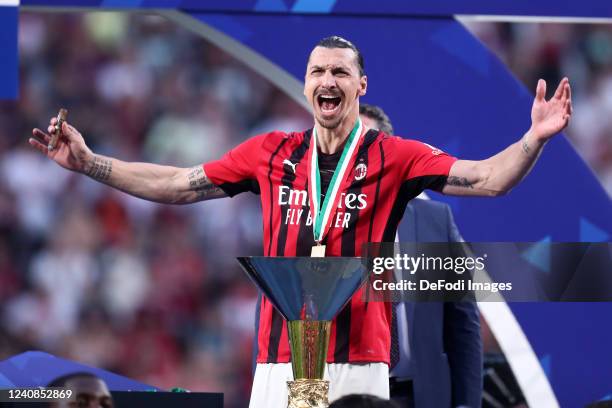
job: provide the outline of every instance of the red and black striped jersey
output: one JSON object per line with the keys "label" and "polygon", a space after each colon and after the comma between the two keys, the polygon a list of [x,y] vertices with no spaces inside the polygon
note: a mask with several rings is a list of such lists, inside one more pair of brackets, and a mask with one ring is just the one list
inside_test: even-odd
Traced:
{"label": "red and black striped jersey", "polygon": [[[345,174],[347,178],[325,240],[327,256],[360,256],[363,244],[370,242],[392,242],[407,203],[427,188],[440,189],[445,182],[451,167],[456,159],[437,149],[420,142],[387,135],[376,130],[370,130],[360,139],[354,162]],[[308,195],[308,152],[312,131],[296,133],[273,132],[253,137],[225,154],[221,159],[203,165],[208,178],[230,196],[247,190],[261,195],[263,223],[264,254],[268,256],[309,256],[314,241]],[[362,290],[357,292],[332,323],[328,362],[389,362],[391,313],[391,304],[380,302],[363,302]],[[257,363],[289,362],[290,354],[286,322],[265,297],[260,304]]]}

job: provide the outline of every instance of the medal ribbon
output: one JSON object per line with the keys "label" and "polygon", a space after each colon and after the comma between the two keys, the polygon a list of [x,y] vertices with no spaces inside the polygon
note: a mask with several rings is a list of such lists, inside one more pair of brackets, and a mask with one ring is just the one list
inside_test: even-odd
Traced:
{"label": "medal ribbon", "polygon": [[321,243],[329,228],[328,223],[330,219],[337,202],[338,194],[345,174],[359,142],[363,127],[360,119],[358,118],[345,144],[343,151],[326,192],[324,201],[321,206],[320,200],[321,196],[321,180],[318,163],[317,137],[316,128],[313,128],[311,143],[309,190],[310,208],[312,212],[313,220],[313,229],[314,239],[317,244]]}

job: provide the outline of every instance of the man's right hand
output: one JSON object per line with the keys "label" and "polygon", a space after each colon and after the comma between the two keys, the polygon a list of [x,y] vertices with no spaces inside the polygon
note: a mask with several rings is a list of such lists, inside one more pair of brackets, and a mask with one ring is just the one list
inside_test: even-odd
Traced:
{"label": "man's right hand", "polygon": [[190,168],[183,168],[136,162],[127,162],[93,153],[86,145],[82,136],[77,130],[66,122],[63,123],[62,134],[53,150],[48,150],[48,145],[55,131],[56,118],[52,118],[46,133],[39,129],[33,129],[33,137],[29,139],[29,144],[66,169],[83,173],[92,179],[137,197],[156,202],[171,204],[184,204],[222,197],[226,196],[225,192],[211,181],[206,175],[202,165],[197,165]]}
{"label": "man's right hand", "polygon": [[52,136],[55,132],[55,127],[57,122],[57,118],[51,118],[47,133],[37,128],[33,129],[33,137],[28,140],[29,144],[46,156],[50,158],[63,167],[69,170],[85,173],[87,163],[91,163],[94,155],[86,145],[82,136],[77,130],[66,122],[63,123],[61,135],[58,139],[56,146],[52,151],[47,148]]}

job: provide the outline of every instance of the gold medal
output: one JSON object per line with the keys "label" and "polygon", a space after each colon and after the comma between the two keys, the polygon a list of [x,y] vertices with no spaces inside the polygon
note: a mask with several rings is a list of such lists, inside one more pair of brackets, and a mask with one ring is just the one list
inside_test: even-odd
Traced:
{"label": "gold medal", "polygon": [[326,247],[325,245],[317,244],[312,247],[311,253],[311,257],[325,257],[325,251]]}

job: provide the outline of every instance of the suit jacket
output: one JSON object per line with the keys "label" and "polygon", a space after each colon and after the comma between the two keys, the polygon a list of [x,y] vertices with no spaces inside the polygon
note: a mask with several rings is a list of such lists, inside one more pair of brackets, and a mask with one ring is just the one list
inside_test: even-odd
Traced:
{"label": "suit jacket", "polygon": [[[478,309],[475,302],[419,302],[406,304],[412,375],[416,408],[434,408],[463,406],[481,407],[482,390],[482,344]],[[450,208],[446,204],[430,200],[414,199],[408,205],[399,230],[400,242],[455,242],[463,241],[454,222]]]}

